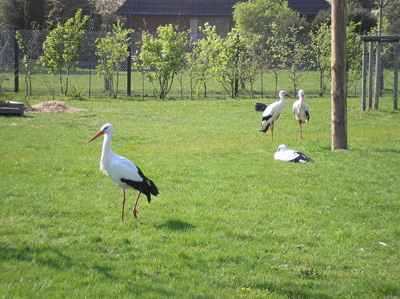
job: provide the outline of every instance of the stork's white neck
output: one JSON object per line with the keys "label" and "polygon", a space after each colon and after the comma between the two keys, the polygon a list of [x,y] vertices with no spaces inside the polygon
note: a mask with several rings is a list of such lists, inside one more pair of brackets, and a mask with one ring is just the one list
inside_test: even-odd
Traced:
{"label": "stork's white neck", "polygon": [[108,160],[109,160],[113,153],[111,149],[111,144],[112,134],[105,134],[104,137],[102,148],[102,153],[101,160],[103,163]]}

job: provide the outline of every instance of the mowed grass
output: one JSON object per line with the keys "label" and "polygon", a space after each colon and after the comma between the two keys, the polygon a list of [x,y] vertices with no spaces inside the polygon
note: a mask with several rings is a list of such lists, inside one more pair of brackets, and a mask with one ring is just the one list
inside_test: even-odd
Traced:
{"label": "mowed grass", "polygon": [[[68,105],[86,110],[71,114],[26,114],[22,117],[0,117],[0,198],[1,202],[0,235],[0,291],[3,298],[127,298],[131,297],[152,298],[398,298],[400,294],[400,205],[399,184],[400,162],[400,113],[392,110],[392,101],[387,98],[380,99],[380,111],[360,112],[360,99],[348,99],[348,152],[331,152],[330,98],[310,98],[311,121],[303,126],[304,141],[298,141],[298,126],[291,111],[292,100],[288,98],[283,112],[275,127],[273,143],[270,136],[259,132],[261,113],[254,111],[254,100],[148,101],[108,100],[65,101]],[[102,139],[85,144],[108,121],[116,127],[111,149],[137,164],[157,185],[160,193],[149,205],[144,196],[139,203],[137,221],[130,212],[138,192],[128,189],[125,220],[120,222],[122,191],[99,170]],[[302,165],[275,161],[272,156],[281,142],[314,158],[315,162]]]}

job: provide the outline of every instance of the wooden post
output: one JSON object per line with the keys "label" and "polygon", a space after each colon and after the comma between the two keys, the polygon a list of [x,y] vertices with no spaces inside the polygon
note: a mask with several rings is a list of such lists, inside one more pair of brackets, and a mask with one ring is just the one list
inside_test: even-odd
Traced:
{"label": "wooden post", "polygon": [[367,55],[367,46],[366,41],[363,41],[363,51],[362,70],[362,102],[361,107],[362,111],[365,111],[366,109],[366,81]]}
{"label": "wooden post", "polygon": [[381,65],[381,42],[379,41],[377,42],[376,51],[376,57],[375,76],[375,84],[374,103],[374,108],[375,110],[379,109],[379,103],[380,89],[380,85]]}
{"label": "wooden post", "polygon": [[19,91],[19,48],[18,43],[16,37],[16,32],[17,30],[15,28],[14,33],[14,91],[17,92]]}
{"label": "wooden post", "polygon": [[394,54],[394,86],[393,91],[394,101],[393,105],[394,109],[398,110],[398,73],[399,55],[399,41],[398,41],[393,45],[395,45]]}
{"label": "wooden post", "polygon": [[127,95],[130,96],[131,96],[131,81],[132,63],[132,46],[131,48],[132,42],[132,34],[127,34],[127,36],[126,38],[130,40],[130,42],[127,51],[128,51],[127,64]]}
{"label": "wooden post", "polygon": [[332,106],[331,111],[332,150],[337,150],[342,149],[347,150],[347,97],[346,74],[346,0],[332,0],[332,49],[331,72],[332,77],[331,106]]}
{"label": "wooden post", "polygon": [[369,42],[369,68],[368,72],[369,80],[368,86],[369,84],[368,91],[368,99],[369,97],[368,108],[371,109],[372,107],[372,99],[373,81],[373,43],[371,42]]}

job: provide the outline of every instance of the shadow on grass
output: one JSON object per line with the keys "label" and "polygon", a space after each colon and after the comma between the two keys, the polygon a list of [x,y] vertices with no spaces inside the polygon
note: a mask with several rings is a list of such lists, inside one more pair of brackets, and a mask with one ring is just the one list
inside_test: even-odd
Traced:
{"label": "shadow on grass", "polygon": [[46,265],[55,269],[67,269],[72,267],[72,259],[57,249],[52,247],[46,246],[40,248],[28,246],[22,247],[21,248],[9,247],[6,248],[2,246],[0,250],[0,260],[9,260],[13,259],[19,261],[31,262],[35,261],[41,264]]}
{"label": "shadow on grass", "polygon": [[188,230],[193,229],[196,227],[187,222],[184,222],[180,220],[170,220],[165,223],[160,225],[157,225],[158,228],[167,228],[171,230],[178,231],[184,231]]}

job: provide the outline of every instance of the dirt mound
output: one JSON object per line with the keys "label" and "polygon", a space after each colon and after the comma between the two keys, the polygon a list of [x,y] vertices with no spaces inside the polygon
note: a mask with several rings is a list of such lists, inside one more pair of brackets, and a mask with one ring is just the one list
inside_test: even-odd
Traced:
{"label": "dirt mound", "polygon": [[63,102],[59,101],[46,101],[48,102],[44,102],[31,106],[25,107],[25,112],[32,113],[73,113],[78,111],[82,111],[84,109],[81,109],[70,107]]}

